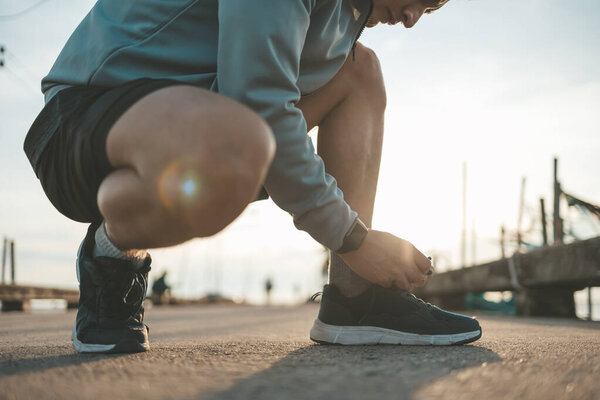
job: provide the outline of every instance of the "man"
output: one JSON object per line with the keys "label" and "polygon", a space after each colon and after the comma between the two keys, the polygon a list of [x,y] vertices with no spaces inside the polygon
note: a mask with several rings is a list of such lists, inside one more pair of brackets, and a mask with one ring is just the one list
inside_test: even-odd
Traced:
{"label": "man", "polygon": [[158,305],[163,304],[168,304],[170,299],[170,286],[166,283],[166,279],[167,271],[166,271],[157,279],[156,279],[152,285],[152,294],[151,298],[153,303]]}
{"label": "man", "polygon": [[[92,223],[78,253],[77,268],[80,285],[80,303],[73,335],[74,348],[83,352],[131,352],[148,350],[148,330],[142,320],[150,258],[145,249],[175,245],[193,238],[213,235],[235,219],[252,200],[268,197],[294,217],[294,224],[331,250],[330,284],[325,287],[320,313],[311,332],[311,339],[325,343],[357,344],[378,343],[450,344],[473,342],[482,334],[478,323],[473,319],[443,311],[414,297],[409,291],[424,284],[433,271],[430,261],[410,243],[385,232],[370,230],[382,145],[385,91],[377,57],[356,41],[365,27],[386,23],[412,27],[422,15],[441,7],[447,0],[137,0],[125,4],[118,0],[99,0],[71,37],[42,85],[47,103],[26,137],[25,150],[49,199],[60,212],[74,220]],[[318,125],[318,156],[306,132]]]}

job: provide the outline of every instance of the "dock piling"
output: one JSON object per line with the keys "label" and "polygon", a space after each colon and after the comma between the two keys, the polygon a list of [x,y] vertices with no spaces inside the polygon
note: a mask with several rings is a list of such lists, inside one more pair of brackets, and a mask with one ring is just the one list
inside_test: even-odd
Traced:
{"label": "dock piling", "polygon": [[571,289],[557,288],[545,288],[541,289],[527,289],[514,292],[515,298],[516,311],[517,315],[574,318],[576,318],[574,298],[574,291]]}
{"label": "dock piling", "polygon": [[592,301],[592,288],[590,285],[587,289],[588,299],[588,320],[592,321],[593,316]]}

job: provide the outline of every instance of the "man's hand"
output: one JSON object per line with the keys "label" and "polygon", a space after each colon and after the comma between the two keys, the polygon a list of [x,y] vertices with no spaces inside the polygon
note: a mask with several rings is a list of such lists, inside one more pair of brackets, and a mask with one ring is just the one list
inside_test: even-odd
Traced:
{"label": "man's hand", "polygon": [[371,282],[384,287],[395,286],[399,288],[411,291],[416,287],[423,286],[431,275],[433,268],[430,260],[410,243],[389,233],[374,230],[370,230],[360,248],[350,252],[339,254],[349,267],[360,276]]}

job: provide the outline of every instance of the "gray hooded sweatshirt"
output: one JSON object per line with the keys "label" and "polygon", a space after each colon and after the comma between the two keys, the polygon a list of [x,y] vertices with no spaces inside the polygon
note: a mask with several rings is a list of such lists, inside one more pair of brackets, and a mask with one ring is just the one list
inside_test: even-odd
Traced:
{"label": "gray hooded sweatshirt", "polygon": [[254,110],[267,121],[275,135],[277,150],[264,184],[266,190],[275,203],[293,216],[296,227],[307,232],[317,241],[333,250],[340,248],[344,237],[357,215],[344,200],[333,177],[325,173],[323,161],[315,153],[302,112],[295,106],[301,97],[312,93],[331,80],[346,60],[363,28],[372,5],[370,0],[99,0],[71,36],[48,75],[41,82],[47,103],[59,90],[76,85],[84,85],[112,87],[140,78],[170,78],[202,87],[239,101]]}

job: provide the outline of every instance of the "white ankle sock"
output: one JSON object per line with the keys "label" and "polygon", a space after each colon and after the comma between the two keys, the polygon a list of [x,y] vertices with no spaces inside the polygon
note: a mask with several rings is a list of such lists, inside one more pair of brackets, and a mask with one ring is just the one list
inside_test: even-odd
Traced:
{"label": "white ankle sock", "polygon": [[144,261],[148,254],[146,250],[131,249],[129,250],[121,250],[114,245],[107,236],[104,221],[95,232],[95,244],[93,252],[93,257],[109,257],[129,261],[133,263],[137,269],[143,266]]}

